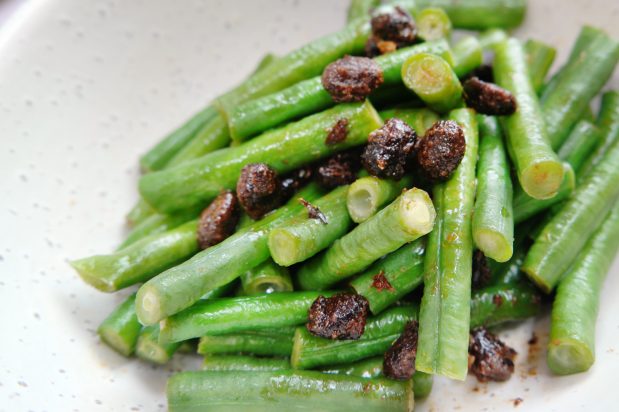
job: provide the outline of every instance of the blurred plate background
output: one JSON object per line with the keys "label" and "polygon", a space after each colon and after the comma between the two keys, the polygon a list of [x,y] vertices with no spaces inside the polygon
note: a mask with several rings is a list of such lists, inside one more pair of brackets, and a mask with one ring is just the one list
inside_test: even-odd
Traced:
{"label": "blurred plate background", "polygon": [[[112,250],[122,240],[124,215],[136,200],[137,157],[164,135],[219,94],[244,78],[266,52],[284,53],[322,35],[339,29],[344,24],[347,0],[170,1],[164,0],[29,0],[0,28],[0,412],[27,411],[165,411],[164,385],[168,376],[177,369],[198,367],[198,358],[177,359],[166,367],[155,367],[133,360],[125,360],[98,342],[95,327],[126,294],[108,295],[96,291],[81,282],[65,262],[69,259]],[[616,410],[619,400],[615,379],[619,370],[619,262],[615,262],[604,289],[597,332],[597,362],[589,373],[559,379],[550,375],[544,361],[548,325],[546,319],[533,320],[515,329],[505,329],[502,336],[519,351],[516,373],[507,384],[478,384],[471,378],[462,384],[437,379],[431,397],[417,406],[420,411],[496,411],[515,408],[520,411]],[[603,0],[531,0],[526,24],[517,32],[522,38],[533,37],[551,43],[559,49],[558,63],[564,60],[582,24],[601,26],[619,39],[619,2]],[[539,344],[527,345],[533,331],[539,338]],[[615,73],[611,87],[619,87],[619,73]]]}

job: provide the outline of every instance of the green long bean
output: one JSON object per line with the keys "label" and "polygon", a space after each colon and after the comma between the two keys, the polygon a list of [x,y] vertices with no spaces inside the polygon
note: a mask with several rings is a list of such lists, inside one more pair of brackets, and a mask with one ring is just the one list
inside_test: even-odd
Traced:
{"label": "green long bean", "polygon": [[556,56],[556,49],[553,47],[543,42],[533,39],[528,39],[524,46],[527,57],[528,68],[532,86],[538,95],[544,86],[546,77],[553,62]]}
{"label": "green long bean", "polygon": [[619,187],[616,183],[619,178],[619,142],[615,142],[603,158],[583,180],[573,195],[554,217],[547,223],[537,237],[526,258],[522,268],[532,281],[549,294],[556,285],[563,274],[575,260],[590,236],[600,224],[619,197]]}
{"label": "green long bean", "polygon": [[458,122],[463,129],[466,141],[466,149],[464,157],[449,181],[434,186],[433,198],[437,209],[437,223],[429,237],[425,260],[424,291],[421,304],[418,347],[416,363],[416,368],[423,372],[442,375],[461,380],[465,378],[468,368],[468,353],[470,301],[473,244],[471,221],[473,210],[475,186],[475,171],[478,148],[478,133],[475,113],[469,109],[460,109],[450,112],[449,119]]}
{"label": "green long bean", "polygon": [[419,8],[434,7],[445,9],[454,27],[463,29],[482,30],[490,28],[513,28],[519,26],[524,19],[526,12],[526,0],[415,0]]}
{"label": "green long bean", "polygon": [[145,218],[132,229],[125,238],[125,240],[118,246],[117,250],[123,249],[148,236],[165,232],[173,229],[195,218],[195,214],[188,214],[184,213],[172,215],[164,215],[155,213]]}
{"label": "green long bean", "polygon": [[259,372],[266,371],[271,371],[290,370],[290,365],[289,360],[284,358],[260,358],[244,355],[220,355],[212,356],[208,355],[204,360],[202,366],[202,370],[216,372],[239,371],[255,371]]}
{"label": "green long bean", "polygon": [[452,68],[449,63],[439,56],[427,53],[418,53],[408,58],[402,66],[401,75],[404,84],[418,96],[428,107],[438,112],[445,112],[460,106],[462,99],[462,86],[455,71]]}
{"label": "green long bean", "polygon": [[371,10],[380,5],[380,0],[351,0],[348,8],[347,15],[347,21],[350,22],[354,21],[358,19],[368,19],[370,15]]}
{"label": "green long bean", "polygon": [[551,320],[551,329],[547,359],[548,365],[554,373],[562,375],[584,372],[592,366],[595,358],[595,328],[601,291],[603,282],[619,248],[619,209],[616,205],[597,230],[590,238],[573,265],[561,279],[553,305]]}
{"label": "green long bean", "polygon": [[600,161],[609,149],[619,138],[619,92],[615,91],[607,91],[602,97],[600,113],[596,122],[596,124],[600,130],[602,139],[592,155],[585,162],[582,166],[582,175],[587,175],[592,168]]}
{"label": "green long bean", "polygon": [[[339,374],[369,378],[374,378],[382,376],[383,360],[385,359],[381,356],[363,360],[351,364],[339,365],[320,369],[322,373]],[[433,379],[432,375],[417,371],[413,375],[413,388],[415,399],[421,399],[426,397],[430,394],[433,384]]]}
{"label": "green long bean", "polygon": [[69,262],[84,281],[94,287],[105,292],[112,292],[139,283],[144,282],[194,255],[199,249],[196,236],[197,221],[193,220],[171,230],[145,237],[123,249],[108,255],[97,255]]}
{"label": "green long bean", "polygon": [[97,332],[103,342],[116,351],[124,356],[130,356],[134,351],[142,325],[140,324],[136,315],[134,303],[135,303],[135,293],[131,295],[108,316],[101,324],[98,328]]}
{"label": "green long bean", "polygon": [[412,241],[426,234],[432,230],[436,213],[428,194],[422,190],[414,188],[405,192],[390,204],[379,212],[356,227],[350,232],[338,240],[324,252],[306,263],[299,270],[297,278],[301,288],[307,290],[319,290],[324,289],[363,270],[383,255],[394,251],[404,244]]}
{"label": "green long bean", "polygon": [[498,85],[510,91],[516,99],[518,108],[514,114],[504,117],[502,126],[506,134],[508,150],[516,171],[521,186],[528,195],[537,199],[544,199],[553,197],[557,192],[564,177],[564,169],[557,156],[553,151],[550,145],[538,100],[530,81],[523,47],[517,39],[511,38],[496,46],[496,54],[493,69],[495,79]]}
{"label": "green long bean", "polygon": [[279,265],[288,266],[306,260],[331,245],[334,241],[347,233],[352,223],[346,207],[346,195],[350,186],[346,185],[335,189],[314,203],[313,206],[318,208],[322,216],[312,218],[307,214],[300,216],[294,221],[290,222],[286,225],[275,229],[270,232],[268,240],[269,250],[274,261]]}
{"label": "green long bean", "polygon": [[368,301],[371,312],[376,315],[384,310],[413,290],[423,282],[423,263],[426,245],[426,240],[422,238],[403,246],[399,249],[373,264],[361,274],[351,281],[351,287]]}
{"label": "green long bean", "polygon": [[483,50],[481,44],[477,38],[473,36],[466,36],[456,42],[452,48],[452,51],[454,59],[454,71],[458,77],[462,77],[481,65],[483,61]]}
{"label": "green long bean", "polygon": [[601,30],[591,26],[585,25],[582,26],[577,38],[571,50],[567,61],[549,80],[542,88],[541,95],[543,96],[554,92],[554,90],[564,74],[564,70],[566,66],[579,58],[582,51],[592,42],[601,37],[605,36],[605,33]]}
{"label": "green long bean", "polygon": [[365,20],[357,20],[348,24],[344,29],[313,41],[281,57],[274,63],[262,70],[240,85],[216,99],[215,105],[227,117],[231,110],[238,104],[248,100],[254,98],[278,91],[298,82],[320,74],[329,63],[347,54],[355,55],[363,52],[366,41],[371,29]]}
{"label": "green long bean", "polygon": [[505,284],[492,286],[473,292],[471,299],[471,328],[482,326],[488,327],[510,321],[526,319],[537,315],[541,312],[542,304],[542,298],[540,292],[529,284],[521,282],[517,282],[513,284]]}
{"label": "green long bean", "polygon": [[543,200],[531,198],[518,186],[515,192],[513,201],[514,215],[514,219],[516,223],[522,222],[541,212],[559,204],[571,196],[576,186],[577,179],[584,164],[591,155],[596,146],[600,143],[601,138],[599,129],[595,126],[587,121],[583,120],[575,125],[571,133],[558,151],[559,158],[565,162],[564,165],[565,171],[564,180],[557,194],[552,198]]}
{"label": "green long bean", "polygon": [[310,307],[314,301],[321,293],[317,292],[282,292],[248,297],[223,298],[201,301],[189,308],[165,319],[160,323],[161,328],[159,338],[160,342],[165,343],[177,342],[210,334],[225,334],[250,331],[257,329],[275,328],[298,325],[307,321],[308,313]]}
{"label": "green long bean", "polygon": [[167,388],[168,407],[170,412],[201,412],[206,411],[231,412],[235,411],[270,412],[274,410],[298,410],[302,409],[340,412],[362,410],[371,412],[412,411],[414,406],[413,384],[412,380],[403,382],[381,378],[367,379],[343,375],[332,375],[314,371],[238,371],[216,372],[209,371],[183,372],[175,375],[168,381]]}
{"label": "green long bean", "polygon": [[367,320],[364,332],[359,340],[332,340],[314,336],[304,327],[298,327],[295,333],[291,358],[291,366],[296,369],[310,369],[330,365],[348,363],[383,354],[404,330],[406,323],[417,318],[417,308],[412,306],[404,306],[388,309],[379,315]]}
{"label": "green long bean", "polygon": [[[168,169],[143,176],[140,180],[140,190],[145,199],[160,211],[169,213],[202,205],[211,200],[223,189],[233,189],[244,165],[257,162],[266,163],[279,173],[283,173],[338,151],[362,144],[366,141],[369,133],[382,125],[382,120],[368,101],[363,103],[343,104],[266,133],[242,145],[219,150],[187,163]],[[349,119],[347,138],[342,142],[335,145],[325,145],[325,140],[331,127],[342,118]]]}
{"label": "green long bean", "polygon": [[544,92],[541,106],[549,140],[553,148],[558,148],[569,134],[573,126],[579,119],[582,113],[588,106],[591,99],[599,92],[610,77],[619,59],[619,42],[606,35],[601,35],[583,48],[578,58],[568,63],[562,71],[560,78],[552,91]]}
{"label": "green long bean", "polygon": [[513,251],[514,218],[512,206],[512,197],[513,193],[509,165],[500,127],[497,119],[489,116],[478,116],[480,140],[479,151],[479,161],[477,169],[477,190],[472,225],[473,237],[476,245],[486,256],[500,262],[505,262],[511,258]]}
{"label": "green long bean", "polygon": [[187,121],[180,127],[168,135],[140,158],[140,164],[143,170],[148,172],[153,171],[160,170],[165,167],[168,161],[185,146],[190,142],[198,131],[208,122],[217,116],[217,110],[212,106],[207,106]]}
{"label": "green long bean", "polygon": [[303,206],[298,203],[298,197],[302,197],[310,202],[315,200],[323,193],[315,184],[311,184],[302,190],[287,204],[259,221],[236,233],[220,243],[196,254],[193,258],[160,274],[147,282],[139,289],[136,301],[136,309],[141,322],[146,325],[153,324],[190,306],[197,301],[206,293],[235,279],[247,271],[255,267],[269,258],[267,239],[270,230],[283,224],[290,218],[303,212]]}
{"label": "green long bean", "polygon": [[262,356],[290,356],[292,348],[294,329],[279,328],[272,332],[268,330],[215,336],[209,335],[201,337],[198,347],[198,353],[208,357],[215,355],[241,353]]}
{"label": "green long bean", "polygon": [[[293,85],[286,89],[277,92],[239,105],[231,109],[228,118],[228,124],[232,135],[235,140],[243,141],[256,134],[290,120],[314,113],[327,108],[335,104],[329,93],[323,87],[320,75]],[[394,52],[374,58],[375,62],[382,69],[384,82],[379,90],[403,84],[400,74],[401,65],[411,56],[420,53],[435,53],[443,56],[451,63],[451,54],[448,43],[444,40],[432,41],[404,48]],[[373,100],[373,95],[369,97]]]}

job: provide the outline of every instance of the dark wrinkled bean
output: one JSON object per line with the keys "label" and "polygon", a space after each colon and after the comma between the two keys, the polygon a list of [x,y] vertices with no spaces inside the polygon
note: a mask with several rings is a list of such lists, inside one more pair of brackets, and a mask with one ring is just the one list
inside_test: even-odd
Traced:
{"label": "dark wrinkled bean", "polygon": [[482,327],[474,329],[471,333],[469,347],[469,369],[477,378],[479,382],[496,381],[505,381],[509,379],[514,371],[514,360],[517,352],[501,341],[499,338]]}
{"label": "dark wrinkled bean", "polygon": [[403,177],[406,167],[406,163],[410,159],[414,149],[417,137],[416,133],[410,126],[400,119],[394,118],[388,120],[381,128],[371,133],[368,139],[368,143],[361,157],[362,163],[365,169],[374,176],[381,178],[399,179]]}
{"label": "dark wrinkled bean", "polygon": [[323,296],[319,296],[312,305],[309,311],[309,321],[306,328],[314,335],[330,339],[345,340],[352,340],[359,339],[364,331],[367,316],[369,309],[369,305],[366,299],[362,296],[356,294],[342,293],[329,298]]}
{"label": "dark wrinkled bean", "polygon": [[476,77],[472,77],[463,83],[464,99],[468,106],[483,114],[500,116],[513,114],[517,108],[517,104],[514,96],[508,91],[492,83],[482,81]]}
{"label": "dark wrinkled bean", "polygon": [[418,140],[417,147],[417,163],[423,175],[434,182],[438,182],[447,180],[457,168],[465,154],[466,146],[466,142],[462,128],[454,121],[447,120],[447,121],[442,120],[435,123],[431,128],[427,130],[423,138]]}
{"label": "dark wrinkled bean", "polygon": [[385,376],[394,379],[403,380],[407,380],[411,378],[415,370],[415,364],[418,335],[418,321],[412,321],[407,323],[404,331],[400,337],[396,340],[384,355],[383,368],[383,372]]}
{"label": "dark wrinkled bean", "polygon": [[322,77],[322,85],[335,102],[357,102],[362,101],[375,89],[383,83],[383,74],[380,66],[370,58],[362,57],[346,56],[328,65],[323,72]]}
{"label": "dark wrinkled bean", "polygon": [[279,179],[276,172],[267,165],[262,163],[247,164],[242,170],[238,181],[236,190],[239,202],[247,214],[254,220],[259,219],[267,213],[278,207],[281,202],[281,188]]}
{"label": "dark wrinkled bean", "polygon": [[416,27],[410,14],[397,5],[392,11],[378,14],[371,19],[371,26],[373,35],[381,40],[392,41],[402,45],[412,44],[415,40],[416,36]]}
{"label": "dark wrinkled bean", "polygon": [[342,185],[349,184],[356,180],[356,173],[359,168],[359,158],[356,152],[344,152],[342,153],[338,153],[319,164],[316,170],[316,178],[318,183],[325,188],[331,189]]}
{"label": "dark wrinkled bean", "polygon": [[239,217],[238,201],[235,195],[230,191],[224,191],[218,195],[200,215],[197,233],[198,244],[202,250],[221,242],[234,233]]}

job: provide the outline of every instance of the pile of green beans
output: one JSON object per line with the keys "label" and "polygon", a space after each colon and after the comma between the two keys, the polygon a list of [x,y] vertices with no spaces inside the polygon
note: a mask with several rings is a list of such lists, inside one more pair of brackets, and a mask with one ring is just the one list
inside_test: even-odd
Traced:
{"label": "pile of green beans", "polygon": [[[188,349],[204,357],[201,371],[175,373],[166,388],[170,412],[308,410],[335,411],[412,411],[416,399],[429,396],[435,374],[462,381],[468,375],[470,330],[522,321],[552,308],[547,363],[553,374],[564,375],[587,371],[595,360],[595,325],[603,283],[619,245],[619,91],[604,91],[598,115],[589,106],[604,87],[619,61],[619,42],[598,28],[583,26],[567,60],[552,77],[547,76],[558,52],[553,46],[532,38],[523,43],[507,32],[524,21],[526,0],[351,0],[345,28],[283,55],[266,54],[246,81],[219,96],[141,157],[140,199],[126,218],[133,227],[116,251],[69,262],[85,282],[105,293],[135,287],[96,329],[101,341],[118,353],[162,366]],[[197,236],[200,212],[223,190],[234,190],[245,165],[264,162],[281,177],[303,167],[322,174],[326,157],[358,156],[368,141],[359,162],[367,171],[352,166],[343,185],[326,189],[317,178],[280,199],[279,206],[255,222],[242,209],[235,232],[217,244],[200,251]],[[363,56],[367,44],[385,53],[365,61],[379,68],[384,82],[376,89],[346,103],[337,103],[323,84],[322,71],[344,55]],[[369,307],[360,339],[329,339],[313,334],[306,324],[320,321],[315,303],[342,293],[354,294]],[[429,181],[419,147],[433,144],[440,119],[457,123],[464,137],[464,152],[453,173],[439,181]],[[468,79],[474,75],[510,93],[517,104],[513,114],[498,117],[474,112]],[[384,355],[411,325],[418,325],[414,371],[410,380],[391,380]],[[374,16],[407,12],[416,25],[416,39],[406,44],[379,39]],[[382,143],[379,162],[404,161],[404,175],[395,180],[374,176],[367,156]],[[398,153],[389,119],[398,119],[409,125],[411,153]],[[459,29],[479,30],[462,36],[451,33]],[[453,142],[440,142],[445,157]],[[331,136],[341,126],[345,136]],[[481,66],[490,57],[491,68]]]}

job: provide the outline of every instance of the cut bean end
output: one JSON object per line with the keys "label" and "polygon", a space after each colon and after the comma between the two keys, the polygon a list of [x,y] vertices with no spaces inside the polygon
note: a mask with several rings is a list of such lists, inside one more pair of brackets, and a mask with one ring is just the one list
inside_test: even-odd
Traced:
{"label": "cut bean end", "polygon": [[552,290],[553,286],[550,285],[544,278],[540,277],[538,273],[533,269],[526,266],[526,262],[521,269],[534,284],[541,290],[548,295]]}
{"label": "cut bean end", "polygon": [[286,230],[281,230],[275,229],[269,234],[268,245],[273,259],[278,265],[287,267],[299,262],[300,240],[294,235]]}
{"label": "cut bean end", "polygon": [[532,165],[522,171],[520,178],[520,182],[523,189],[528,195],[536,199],[549,199],[555,196],[560,187],[564,177],[564,170],[563,166],[560,162],[552,161],[544,161]]}
{"label": "cut bean end", "polygon": [[449,18],[443,9],[437,8],[426,8],[419,13],[416,17],[419,37],[423,38],[426,41],[436,40],[449,37],[452,29],[452,24]]}
{"label": "cut bean end", "polygon": [[166,364],[170,359],[170,357],[162,347],[151,342],[145,339],[139,339],[137,344],[136,351],[141,354],[141,358],[160,365]]}
{"label": "cut bean end", "polygon": [[149,285],[143,285],[138,291],[136,299],[136,312],[140,323],[147,326],[155,324],[163,318],[160,308],[160,297],[155,290],[150,290]]}
{"label": "cut bean end", "polygon": [[478,248],[483,252],[485,256],[490,258],[498,262],[505,262],[509,260],[513,253],[513,239],[507,239],[499,233],[488,229],[481,229],[474,233],[474,241]]}
{"label": "cut bean end", "polygon": [[375,181],[365,180],[363,181],[357,181],[360,183],[353,183],[348,191],[347,202],[348,211],[353,221],[357,223],[363,222],[377,212],[377,203],[378,189]]}
{"label": "cut bean end", "polygon": [[588,370],[594,362],[594,355],[586,345],[579,341],[567,338],[556,342],[551,342],[548,347],[547,362],[549,367],[553,373],[560,375],[566,375],[584,372]]}
{"label": "cut bean end", "polygon": [[401,209],[403,221],[403,225],[409,233],[426,234],[432,230],[436,216],[436,212],[432,202],[429,196],[425,191],[418,189],[411,189],[405,193],[402,197]]}
{"label": "cut bean end", "polygon": [[115,330],[103,327],[98,329],[98,333],[102,341],[117,352],[126,357],[130,357],[134,350],[134,348],[128,344]]}

